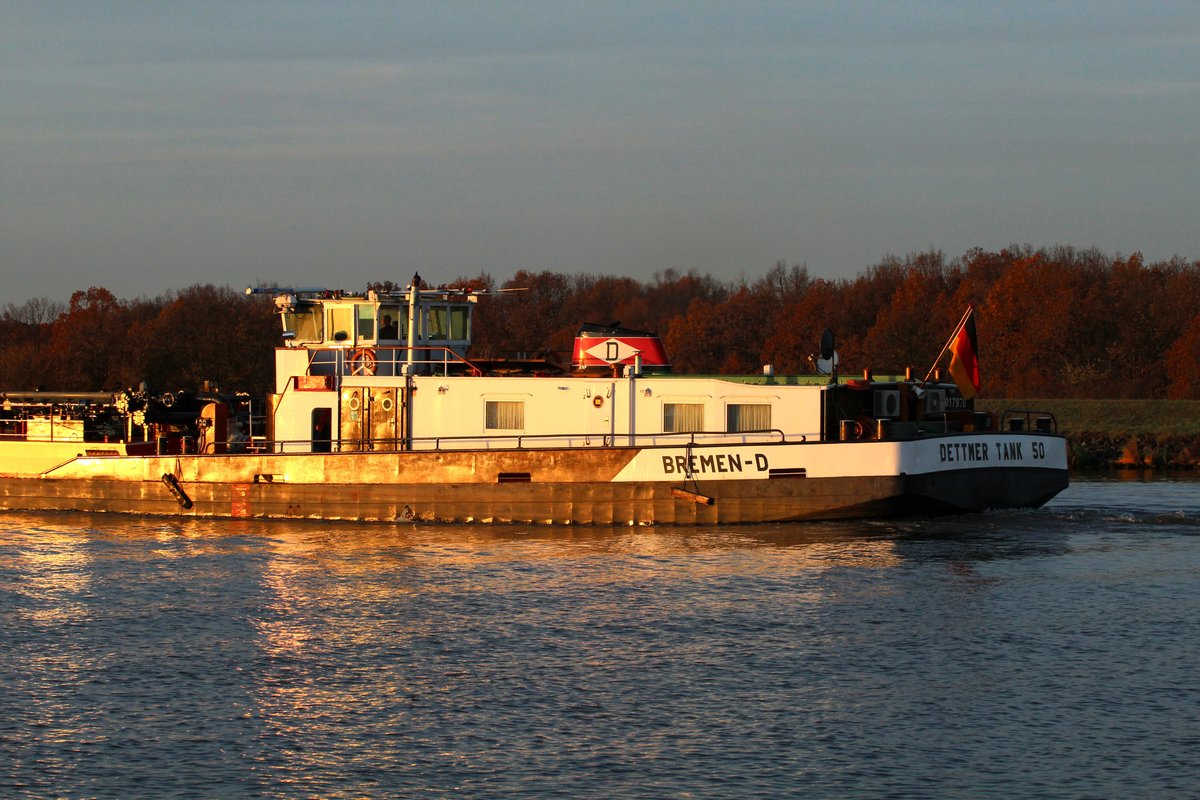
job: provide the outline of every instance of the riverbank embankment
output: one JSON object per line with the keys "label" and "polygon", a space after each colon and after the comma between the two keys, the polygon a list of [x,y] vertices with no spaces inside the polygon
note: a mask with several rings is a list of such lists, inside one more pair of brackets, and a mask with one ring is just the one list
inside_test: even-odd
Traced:
{"label": "riverbank embankment", "polygon": [[1048,412],[1054,416],[1059,431],[1067,436],[1069,464],[1072,469],[1136,468],[1200,470],[1200,401],[1184,400],[1012,400],[978,399],[976,409],[1001,413],[1008,410],[1035,409]]}

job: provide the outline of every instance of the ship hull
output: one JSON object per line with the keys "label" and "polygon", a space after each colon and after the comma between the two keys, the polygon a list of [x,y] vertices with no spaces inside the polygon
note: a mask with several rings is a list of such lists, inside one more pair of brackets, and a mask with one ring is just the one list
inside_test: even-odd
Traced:
{"label": "ship hull", "polygon": [[61,510],[223,517],[312,518],[337,520],[584,525],[736,524],[960,512],[1041,506],[1068,485],[1063,438],[1041,434],[983,435],[944,436],[909,442],[802,443],[645,448],[607,448],[263,454],[251,455],[77,457],[34,475],[0,477],[0,509]]}

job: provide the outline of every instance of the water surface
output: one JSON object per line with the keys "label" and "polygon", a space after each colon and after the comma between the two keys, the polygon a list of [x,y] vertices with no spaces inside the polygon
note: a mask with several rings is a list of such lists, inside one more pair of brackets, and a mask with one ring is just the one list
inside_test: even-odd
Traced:
{"label": "water surface", "polygon": [[1200,482],[1081,480],[1044,510],[903,521],[738,527],[555,529],[191,520],[67,514],[0,514],[0,797],[730,797],[1174,797],[1200,795],[1200,685],[1195,676],[1200,620]]}

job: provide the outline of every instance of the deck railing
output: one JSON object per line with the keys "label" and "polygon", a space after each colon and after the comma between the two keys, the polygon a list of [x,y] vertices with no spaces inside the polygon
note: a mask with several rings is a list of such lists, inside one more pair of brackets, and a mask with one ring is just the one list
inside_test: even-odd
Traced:
{"label": "deck railing", "polygon": [[282,440],[271,442],[211,442],[206,445],[206,451],[292,453],[301,452],[371,452],[515,449],[527,450],[557,448],[652,447],[781,443],[807,442],[806,434],[787,434],[781,430],[773,430],[738,432],[708,431],[677,433],[647,433],[635,435],[632,445],[628,434],[617,435],[583,433],[421,437],[411,438],[337,439],[315,442],[308,440]]}
{"label": "deck railing", "polygon": [[308,348],[309,360],[307,371],[309,375],[364,376],[379,376],[394,377],[403,375],[412,355],[411,362],[414,374],[435,375],[445,375],[463,373],[474,374],[479,372],[474,365],[449,346],[418,346],[412,347],[383,345],[379,346],[362,346],[314,347]]}
{"label": "deck railing", "polygon": [[1028,409],[1009,409],[1002,412],[1000,430],[1012,432],[1021,431],[1031,431],[1041,433],[1057,433],[1058,429],[1057,420],[1053,413],[1044,410]]}

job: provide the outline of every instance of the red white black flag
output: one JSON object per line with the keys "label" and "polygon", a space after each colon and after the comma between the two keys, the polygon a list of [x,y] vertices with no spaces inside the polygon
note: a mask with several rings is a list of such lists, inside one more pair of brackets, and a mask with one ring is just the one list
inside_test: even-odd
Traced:
{"label": "red white black flag", "polygon": [[952,356],[950,366],[950,372],[965,399],[976,395],[980,389],[980,376],[978,360],[978,346],[973,311],[973,305],[968,309],[950,346]]}

